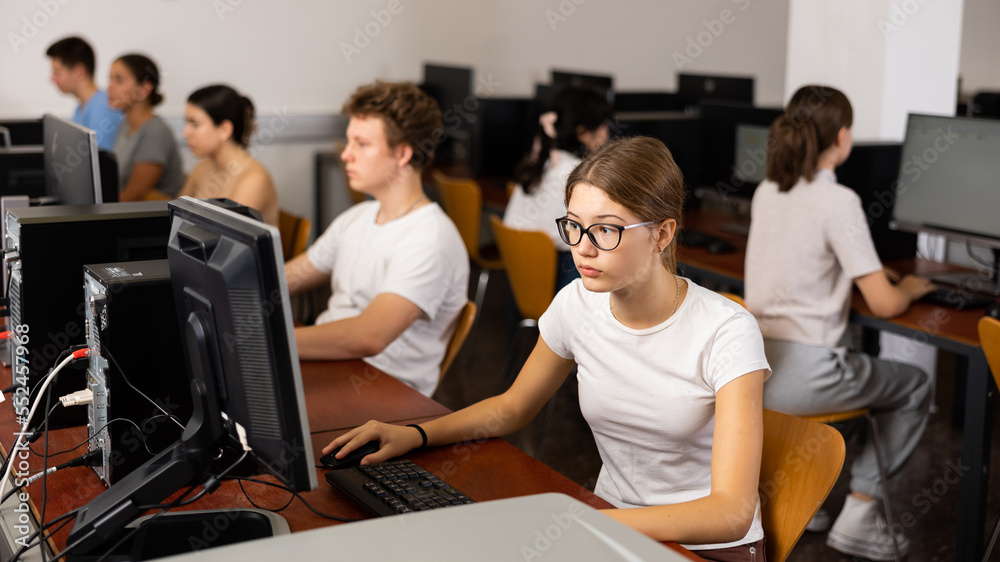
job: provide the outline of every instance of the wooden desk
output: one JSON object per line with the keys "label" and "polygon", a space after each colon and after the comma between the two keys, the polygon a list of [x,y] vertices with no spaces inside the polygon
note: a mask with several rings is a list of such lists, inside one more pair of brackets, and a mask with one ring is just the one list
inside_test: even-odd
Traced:
{"label": "wooden desk", "polygon": [[[877,355],[877,334],[884,330],[955,353],[965,365],[966,383],[964,405],[962,467],[971,467],[961,475],[957,526],[956,561],[979,560],[983,546],[991,435],[991,423],[988,402],[990,387],[990,372],[978,337],[977,322],[983,314],[982,310],[959,311],[921,301],[913,303],[903,315],[890,319],[881,319],[872,314],[857,289],[853,294],[850,321],[865,328],[866,351]],[[696,280],[705,279],[730,286],[737,292],[743,293],[744,263],[747,238],[717,229],[717,225],[735,221],[729,214],[700,210],[685,216],[685,226],[729,241],[737,248],[733,253],[712,255],[703,248],[680,248],[678,255],[681,273]],[[928,275],[932,273],[966,271],[957,266],[920,259],[889,262],[885,264],[903,274]]]}
{"label": "wooden desk", "polygon": [[[362,361],[334,362],[302,362],[302,370],[310,421],[329,428],[312,432],[312,444],[317,458],[320,449],[347,429],[373,418],[392,423],[409,423],[429,421],[450,411],[395,379],[369,367]],[[484,501],[547,492],[562,492],[599,509],[613,506],[499,438],[414,451],[405,456],[446,480],[477,501]],[[49,476],[45,521],[82,505],[106,490],[90,468],[78,467],[57,472]],[[325,469],[317,469],[318,489],[301,494],[318,511],[346,518],[369,518],[367,512],[328,485],[323,476]],[[180,510],[243,508],[253,507],[236,481],[225,481],[215,492]],[[339,523],[317,516],[296,499],[282,513],[293,532]],[[263,508],[279,508],[288,502],[290,494],[276,488],[254,483],[244,483],[245,493]],[[87,438],[84,426],[49,432],[49,450],[55,452],[75,446]],[[5,451],[11,449],[14,433],[18,430],[10,404],[0,404],[0,441]],[[28,490],[36,520],[40,519],[41,481],[32,484]],[[65,547],[71,524],[55,534],[51,547],[57,551]],[[50,458],[50,466],[75,458],[84,451],[82,447],[76,451]],[[671,542],[670,547],[693,560],[701,559]],[[29,462],[32,471],[41,469],[41,458],[32,455]],[[35,445],[36,451],[43,447],[40,439]]]}

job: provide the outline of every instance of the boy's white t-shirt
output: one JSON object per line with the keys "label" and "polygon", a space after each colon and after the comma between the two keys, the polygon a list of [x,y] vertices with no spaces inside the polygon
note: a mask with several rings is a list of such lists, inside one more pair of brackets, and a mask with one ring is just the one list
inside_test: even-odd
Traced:
{"label": "boy's white t-shirt", "polygon": [[777,183],[765,180],[756,188],[751,205],[751,221],[745,260],[745,299],[748,308],[758,319],[764,337],[831,348],[844,346],[853,279],[881,270],[882,266],[874,246],[860,198],[854,191],[837,183],[833,171],[820,168],[811,183],[802,179],[787,192],[779,192]]}
{"label": "boy's white t-shirt", "polygon": [[383,225],[374,222],[381,205],[375,201],[365,201],[343,212],[308,250],[308,257],[315,268],[331,275],[332,294],[327,309],[317,317],[316,325],[357,316],[381,293],[393,293],[405,298],[421,309],[422,315],[378,355],[364,358],[366,362],[412,386],[429,397],[437,386],[441,362],[452,333],[451,328],[467,301],[469,266],[466,250],[454,224],[437,204],[428,204]]}
{"label": "boy's white t-shirt", "polygon": [[[581,412],[592,429],[603,463],[594,493],[620,508],[674,504],[707,496],[711,490],[711,459],[717,391],[730,381],[756,370],[769,370],[759,329],[753,317],[739,305],[686,279],[688,286],[687,296],[669,320],[645,330],[633,330],[619,323],[610,312],[609,294],[587,291],[578,279],[559,292],[538,323],[542,339],[558,356],[577,361]],[[758,503],[751,528],[742,540],[726,544],[684,546],[691,549],[723,548],[757,541],[763,537]]]}

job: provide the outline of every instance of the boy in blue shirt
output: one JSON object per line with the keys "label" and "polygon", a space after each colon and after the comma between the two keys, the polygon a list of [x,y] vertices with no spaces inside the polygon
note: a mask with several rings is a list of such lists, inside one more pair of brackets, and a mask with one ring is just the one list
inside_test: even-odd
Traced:
{"label": "boy in blue shirt", "polygon": [[106,92],[99,90],[94,82],[95,60],[94,51],[88,43],[79,37],[68,37],[52,44],[45,53],[51,59],[52,69],[51,81],[63,92],[74,95],[80,103],[73,116],[73,122],[96,131],[98,144],[101,149],[112,150],[116,131],[123,118],[122,112],[109,108]]}

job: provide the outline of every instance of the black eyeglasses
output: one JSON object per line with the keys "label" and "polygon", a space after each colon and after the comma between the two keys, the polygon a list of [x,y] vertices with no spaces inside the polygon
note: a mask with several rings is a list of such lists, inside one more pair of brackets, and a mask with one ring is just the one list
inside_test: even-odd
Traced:
{"label": "black eyeglasses", "polygon": [[633,228],[657,224],[654,220],[625,226],[601,223],[596,223],[585,228],[578,222],[566,217],[555,220],[562,240],[570,246],[577,246],[581,241],[585,232],[593,245],[601,250],[607,251],[614,250],[620,243],[623,231]]}

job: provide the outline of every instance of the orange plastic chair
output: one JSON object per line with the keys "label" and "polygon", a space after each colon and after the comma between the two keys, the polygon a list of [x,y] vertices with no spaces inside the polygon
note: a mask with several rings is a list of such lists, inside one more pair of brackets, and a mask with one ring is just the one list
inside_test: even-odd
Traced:
{"label": "orange plastic chair", "polygon": [[457,319],[455,329],[446,348],[446,352],[442,361],[439,377],[439,385],[446,373],[461,349],[470,331],[476,315],[476,308],[475,304],[468,301]]}
{"label": "orange plastic chair", "polygon": [[[843,438],[838,431],[827,425],[765,409],[763,413],[763,445],[759,483],[762,523],[766,538],[766,558],[771,562],[784,562],[803,533],[808,523],[818,510],[836,483],[844,462],[845,446]],[[809,455],[802,455],[801,451],[809,451]]]}
{"label": "orange plastic chair", "polygon": [[305,251],[307,247],[311,228],[311,224],[308,219],[289,213],[284,210],[279,210],[279,222],[278,226],[281,238],[282,248],[285,261],[289,260]]}
{"label": "orange plastic chair", "polygon": [[[879,436],[877,420],[868,408],[862,408],[853,410],[824,413],[800,417],[810,421],[825,424],[831,424],[843,422],[865,416],[871,428],[871,435],[874,445],[879,476],[882,486],[884,498],[883,503],[888,528],[893,529],[893,521],[888,490],[888,480],[883,461],[882,450]],[[890,533],[893,548],[894,558],[897,562],[901,559],[895,534]],[[736,302],[746,308],[743,298],[733,293],[719,293]],[[768,558],[772,557],[769,551]]]}
{"label": "orange plastic chair", "polygon": [[500,258],[496,245],[480,246],[479,238],[483,211],[482,194],[479,186],[473,179],[450,177],[436,170],[431,174],[438,187],[443,208],[456,226],[463,240],[470,258],[481,270],[476,286],[474,301],[477,311],[482,309],[484,296],[491,272],[503,269],[503,263]]}

